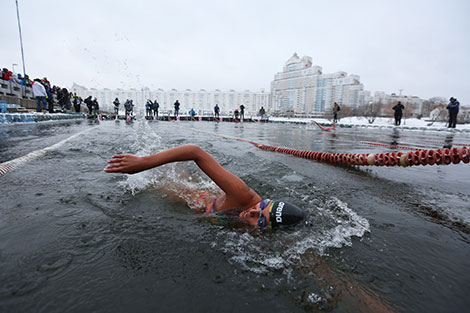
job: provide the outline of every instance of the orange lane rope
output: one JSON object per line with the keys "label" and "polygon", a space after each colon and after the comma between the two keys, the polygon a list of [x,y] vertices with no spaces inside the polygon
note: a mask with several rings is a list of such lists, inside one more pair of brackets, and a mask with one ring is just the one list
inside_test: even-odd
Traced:
{"label": "orange lane rope", "polygon": [[434,150],[416,150],[405,153],[401,152],[394,152],[365,154],[351,153],[339,153],[317,152],[284,148],[270,146],[252,143],[262,150],[277,152],[288,154],[298,157],[331,163],[350,165],[371,166],[404,166],[402,167],[417,165],[440,165],[457,164],[461,162],[465,163],[469,163],[470,159],[470,149],[466,147],[459,148],[455,147],[451,149],[446,148],[442,150],[438,149]]}
{"label": "orange lane rope", "polygon": [[457,164],[461,162],[465,163],[469,163],[470,159],[470,148],[465,147],[457,148],[434,149],[426,150],[426,149],[410,151],[406,153],[402,152],[372,153],[340,153],[318,152],[285,148],[261,144],[248,140],[230,137],[199,130],[191,129],[191,130],[215,135],[225,139],[229,139],[249,143],[262,150],[287,154],[298,157],[324,162],[336,164],[366,166],[401,166],[403,167],[421,165],[440,165]]}

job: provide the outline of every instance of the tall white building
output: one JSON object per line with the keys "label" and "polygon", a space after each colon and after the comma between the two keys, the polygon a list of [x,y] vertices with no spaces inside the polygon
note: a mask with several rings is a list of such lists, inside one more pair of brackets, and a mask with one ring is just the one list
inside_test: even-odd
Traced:
{"label": "tall white building", "polygon": [[71,90],[84,99],[89,96],[96,97],[100,105],[101,110],[113,112],[113,100],[117,97],[122,105],[128,99],[133,100],[135,111],[140,113],[144,112],[147,99],[159,102],[161,112],[170,111],[174,110],[174,104],[177,99],[180,103],[180,112],[187,113],[192,107],[199,115],[208,114],[212,114],[215,104],[219,105],[221,114],[230,114],[242,104],[245,106],[245,116],[256,115],[259,110],[262,106],[266,109],[269,103],[269,94],[262,89],[259,91],[237,91],[233,90],[227,91],[216,90],[208,91],[202,89],[195,91],[190,89],[182,90],[173,89],[169,90],[158,89],[153,91],[148,88],[123,90],[121,89],[103,89],[87,88],[74,83]]}
{"label": "tall white building", "polygon": [[285,112],[292,111],[299,114],[306,114],[330,112],[335,101],[341,105],[347,105],[354,108],[360,105],[360,93],[363,89],[359,75],[349,75],[345,72],[339,72],[331,74],[323,74],[320,66],[316,65],[312,65],[312,58],[308,56],[300,57],[295,53],[285,64],[282,72],[277,73],[271,83],[271,92],[272,100],[268,111],[275,112]]}

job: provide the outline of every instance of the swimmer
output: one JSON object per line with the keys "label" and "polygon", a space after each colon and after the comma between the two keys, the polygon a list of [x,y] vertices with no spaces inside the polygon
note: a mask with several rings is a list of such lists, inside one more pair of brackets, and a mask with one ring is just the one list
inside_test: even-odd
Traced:
{"label": "swimmer", "polygon": [[112,173],[123,173],[132,174],[160,166],[168,163],[182,161],[194,161],[201,170],[206,174],[221,188],[224,193],[219,196],[211,203],[206,203],[205,213],[213,213],[236,210],[240,218],[251,225],[263,228],[276,228],[295,225],[304,220],[304,212],[298,207],[284,201],[275,201],[267,199],[263,200],[254,190],[250,188],[238,177],[224,168],[208,153],[197,145],[185,145],[166,150],[152,155],[141,157],[129,154],[119,155],[114,155],[112,159],[108,161],[109,165],[105,168],[105,172]]}

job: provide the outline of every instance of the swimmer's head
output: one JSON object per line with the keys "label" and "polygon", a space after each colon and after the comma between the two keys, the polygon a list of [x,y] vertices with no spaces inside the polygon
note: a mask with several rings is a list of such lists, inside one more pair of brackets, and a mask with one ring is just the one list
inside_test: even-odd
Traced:
{"label": "swimmer's head", "polygon": [[297,224],[302,221],[305,217],[304,211],[297,206],[287,202],[283,201],[273,201],[272,206],[269,211],[270,213],[270,227],[277,228],[283,226],[292,226]]}
{"label": "swimmer's head", "polygon": [[295,225],[302,221],[305,217],[303,210],[294,205],[284,201],[273,201],[268,199],[262,201],[255,206],[240,213],[239,217],[250,224],[263,228],[269,227],[270,228],[276,228]]}

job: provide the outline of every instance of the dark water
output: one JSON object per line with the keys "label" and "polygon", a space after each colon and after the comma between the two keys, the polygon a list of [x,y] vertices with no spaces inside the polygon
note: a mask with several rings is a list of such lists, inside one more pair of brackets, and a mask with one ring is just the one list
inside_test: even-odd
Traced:
{"label": "dark water", "polygon": [[[470,168],[468,164],[406,168],[356,168],[330,165],[261,150],[250,144],[219,137],[226,136],[247,139],[260,143],[312,151],[345,152],[381,152],[385,149],[358,143],[364,141],[432,148],[443,147],[430,142],[469,143],[470,139],[467,133],[411,131],[353,128],[324,133],[313,127],[287,124],[245,124],[197,122],[81,122],[0,126],[0,163],[59,142],[79,132],[86,131],[43,156],[23,164],[0,178],[1,193],[0,212],[0,312],[259,312],[267,309],[271,312],[468,312],[470,285]],[[225,167],[239,176],[264,197],[287,199],[305,208],[309,214],[308,225],[294,230],[273,232],[218,226],[204,220],[173,194],[189,189],[218,190],[193,163],[171,164],[132,176],[103,173],[108,158],[117,153],[149,154],[174,146],[188,143],[198,144],[211,153]]]}

